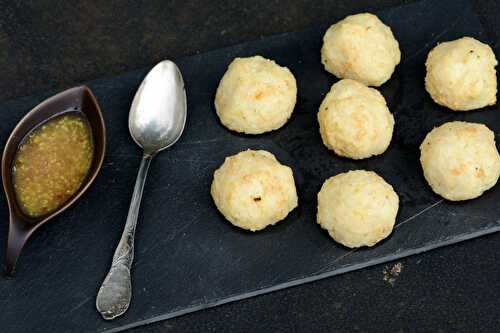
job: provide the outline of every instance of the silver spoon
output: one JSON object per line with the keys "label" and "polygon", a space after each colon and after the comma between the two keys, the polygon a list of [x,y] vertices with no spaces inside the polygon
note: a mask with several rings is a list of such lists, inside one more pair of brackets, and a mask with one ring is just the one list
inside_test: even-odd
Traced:
{"label": "silver spoon", "polygon": [[134,238],[140,204],[146,177],[150,163],[155,154],[171,146],[178,140],[182,133],[185,125],[187,109],[186,96],[182,76],[178,68],[173,62],[166,60],[156,65],[146,76],[135,95],[129,114],[129,131],[134,141],[143,148],[144,153],[138,173],[124,230],[119,243],[115,251],[111,267],[97,295],[96,304],[97,309],[106,320],[111,320],[121,315],[128,309],[131,298],[131,279],[130,272],[134,254]]}

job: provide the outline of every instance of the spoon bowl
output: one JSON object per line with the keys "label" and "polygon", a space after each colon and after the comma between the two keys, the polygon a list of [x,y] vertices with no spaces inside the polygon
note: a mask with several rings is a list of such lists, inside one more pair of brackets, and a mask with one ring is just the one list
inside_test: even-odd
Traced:
{"label": "spoon bowl", "polygon": [[[64,91],[47,99],[35,107],[21,119],[10,135],[5,146],[2,158],[2,175],[3,185],[7,200],[9,211],[9,230],[5,263],[5,270],[8,275],[12,275],[18,258],[24,245],[34,231],[47,222],[71,206],[89,187],[99,172],[104,158],[106,142],[105,126],[101,111],[96,99],[88,87],[84,86],[78,86]],[[24,141],[25,137],[40,126],[53,118],[68,113],[80,113],[87,119],[90,126],[94,148],[93,160],[87,176],[80,188],[62,205],[49,214],[34,218],[24,214],[18,203],[13,185],[12,168],[15,157],[19,147]]]}
{"label": "spoon bowl", "polygon": [[134,141],[148,153],[158,152],[169,147],[179,139],[183,131],[186,120],[186,98],[183,80],[180,71],[173,62],[166,60],[157,64],[147,75],[136,92],[129,115],[129,131]]}

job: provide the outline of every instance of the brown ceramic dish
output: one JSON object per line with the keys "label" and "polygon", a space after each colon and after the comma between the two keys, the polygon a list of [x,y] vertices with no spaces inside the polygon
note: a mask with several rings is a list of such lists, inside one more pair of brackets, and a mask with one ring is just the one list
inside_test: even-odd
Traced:
{"label": "brown ceramic dish", "polygon": [[[97,175],[101,167],[105,155],[106,137],[105,126],[101,111],[96,99],[88,87],[84,86],[78,86],[64,91],[44,101],[31,110],[17,125],[12,132],[5,146],[2,159],[2,177],[4,190],[7,198],[10,216],[8,240],[5,261],[6,274],[12,275],[18,258],[24,245],[32,233],[42,225],[69,207],[86,191]],[[94,150],[90,169],[85,180],[77,192],[62,205],[54,211],[47,215],[35,218],[25,215],[19,206],[13,186],[12,173],[12,166],[18,148],[24,141],[25,137],[40,125],[55,117],[70,112],[77,112],[83,114],[88,121],[92,135]]]}

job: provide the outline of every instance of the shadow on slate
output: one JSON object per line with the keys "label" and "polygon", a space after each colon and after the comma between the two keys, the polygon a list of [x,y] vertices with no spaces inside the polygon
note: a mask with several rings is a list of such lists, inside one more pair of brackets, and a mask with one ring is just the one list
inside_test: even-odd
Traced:
{"label": "shadow on slate", "polygon": [[[500,114],[495,106],[477,112],[453,113],[433,103],[424,88],[424,64],[428,51],[439,42],[468,35],[487,42],[487,38],[469,2],[449,0],[419,2],[379,12],[381,19],[392,27],[402,49],[402,60],[391,80],[380,88],[396,118],[395,134],[389,150],[381,156],[361,161],[352,161],[335,156],[324,147],[319,136],[316,113],[324,95],[336,79],[322,69],[319,52],[323,33],[329,24],[318,25],[306,31],[286,34],[178,60],[186,82],[188,97],[188,120],[185,133],[176,145],[158,156],[153,163],[144,194],[136,245],[136,259],[133,269],[133,297],[131,307],[124,316],[110,322],[103,321],[95,309],[95,296],[108,268],[124,224],[141,153],[129,136],[127,126],[128,110],[134,94],[147,70],[138,71],[89,83],[102,107],[108,129],[108,153],[101,173],[92,187],[77,205],[40,230],[29,242],[20,259],[17,274],[14,279],[1,278],[0,283],[0,321],[3,332],[115,331],[180,315],[189,312],[361,268],[500,230],[499,186],[478,199],[461,203],[444,202],[430,190],[421,173],[418,147],[427,132],[435,126],[451,120],[466,120],[486,123],[495,133],[500,133]],[[238,230],[225,221],[213,205],[209,192],[213,172],[227,156],[248,148],[265,149],[275,153],[280,160],[293,168],[299,191],[299,207],[282,223],[255,234]],[[297,78],[300,96],[293,116],[286,126],[269,134],[257,136],[237,135],[226,130],[220,125],[214,111],[213,100],[216,87],[227,66],[234,57],[260,54],[290,68]],[[316,195],[325,178],[350,169],[367,169],[376,171],[393,185],[400,197],[400,209],[393,235],[375,248],[351,251],[333,242],[315,222]],[[49,95],[47,93],[0,104],[0,140],[4,142],[19,119],[31,108]],[[1,248],[5,247],[8,223],[1,223]],[[6,204],[2,197],[0,211],[5,222],[8,218]]]}

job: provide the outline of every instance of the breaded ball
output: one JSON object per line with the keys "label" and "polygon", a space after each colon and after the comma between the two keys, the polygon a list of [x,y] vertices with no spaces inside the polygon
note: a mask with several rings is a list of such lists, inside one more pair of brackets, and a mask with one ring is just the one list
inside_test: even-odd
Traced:
{"label": "breaded ball", "polygon": [[296,103],[297,89],[296,80],[288,68],[280,66],[273,61],[259,56],[244,58],[237,58],[232,61],[218,86],[215,99],[215,107],[222,124],[231,130],[249,134],[258,134],[277,129],[283,126],[291,116]]}
{"label": "breaded ball", "polygon": [[383,23],[377,16],[368,13],[348,16],[330,27],[323,37],[323,45],[321,50],[322,62],[326,70],[339,78],[347,78],[356,80],[370,86],[380,86],[390,78],[396,66],[400,61],[401,56],[399,45],[390,28]]}
{"label": "breaded ball", "polygon": [[292,170],[287,166],[280,164],[272,153],[262,150],[247,150],[226,158],[221,167],[215,171],[211,189],[211,194],[217,207],[227,220],[237,227],[253,231],[260,230],[285,218],[297,205],[298,200]]}
{"label": "breaded ball", "polygon": [[455,121],[446,123],[430,131],[425,138],[420,147],[421,154],[420,159],[425,177],[434,192],[449,200],[456,201],[471,199],[478,197],[496,184],[500,174],[500,158],[495,143],[494,133],[482,124]]}
{"label": "breaded ball", "polygon": [[333,85],[321,104],[318,116],[321,136],[324,144],[338,155],[355,159],[361,159],[381,154],[388,148],[392,137],[394,125],[394,119],[387,106],[384,98],[376,89],[370,88],[354,80],[344,79]]}
{"label": "breaded ball", "polygon": [[366,246],[372,246],[386,237],[392,232],[399,206],[399,198],[391,186],[373,171],[356,170],[338,174],[325,181],[318,195],[318,203],[317,222],[325,229],[335,241],[351,248]]}
{"label": "breaded ball", "polygon": [[491,48],[487,45],[469,37],[464,37],[456,40],[439,44],[430,51],[426,63],[427,74],[425,80],[426,89],[435,102],[456,111],[464,111],[476,109],[495,104],[497,90],[496,69],[497,61]]}

